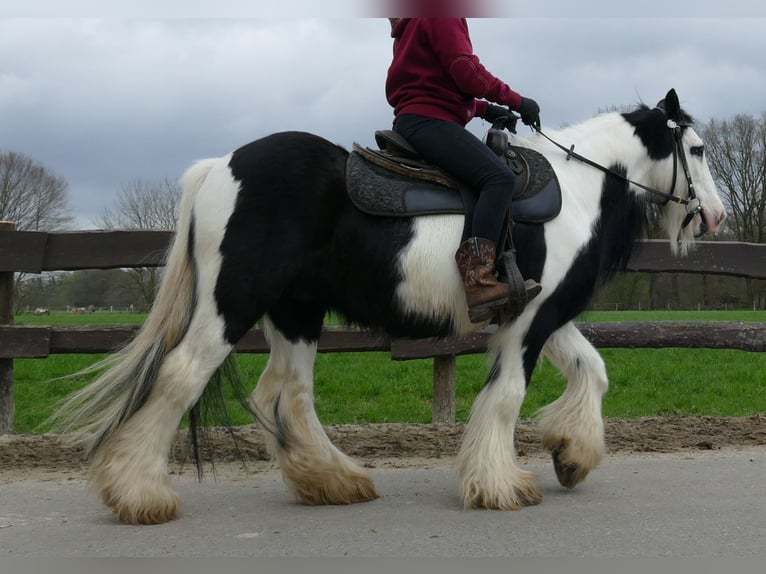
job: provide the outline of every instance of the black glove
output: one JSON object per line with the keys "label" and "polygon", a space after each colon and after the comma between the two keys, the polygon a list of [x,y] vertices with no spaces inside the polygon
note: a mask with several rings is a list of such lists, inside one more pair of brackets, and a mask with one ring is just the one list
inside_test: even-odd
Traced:
{"label": "black glove", "polygon": [[488,108],[484,115],[484,119],[501,129],[509,129],[512,133],[516,133],[515,128],[517,116],[508,108],[492,104],[488,104]]}
{"label": "black glove", "polygon": [[539,115],[540,109],[538,104],[530,98],[522,97],[520,106],[518,110],[521,116],[522,122],[526,125],[534,126],[539,129],[540,127],[540,119]]}
{"label": "black glove", "polygon": [[492,123],[509,117],[512,113],[509,108],[492,104],[488,104],[487,110],[483,118]]}

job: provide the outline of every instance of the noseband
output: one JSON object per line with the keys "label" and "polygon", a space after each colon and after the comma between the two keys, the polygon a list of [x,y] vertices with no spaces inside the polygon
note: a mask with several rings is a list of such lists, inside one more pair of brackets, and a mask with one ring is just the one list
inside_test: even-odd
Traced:
{"label": "noseband", "polygon": [[[673,142],[673,173],[670,193],[663,192],[636,182],[575,152],[572,144],[568,149],[548,136],[537,126],[531,126],[534,130],[556,146],[567,153],[567,160],[574,158],[624,182],[649,192],[656,198],[656,202],[665,207],[670,201],[686,206],[687,214],[682,224],[682,229],[687,227],[696,215],[702,212],[702,205],[696,194],[688,165],[688,161],[682,143],[682,128],[692,126],[690,122],[679,123],[667,118],[666,126],[671,130]],[[675,195],[675,190],[678,171],[678,161],[679,157],[687,181],[688,191],[687,198],[682,198]],[[664,112],[661,108],[655,108],[660,110]]]}

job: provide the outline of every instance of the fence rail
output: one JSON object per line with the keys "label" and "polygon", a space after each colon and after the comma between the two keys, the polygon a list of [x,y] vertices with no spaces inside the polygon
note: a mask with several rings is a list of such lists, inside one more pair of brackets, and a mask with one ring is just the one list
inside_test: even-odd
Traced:
{"label": "fence rail", "polygon": [[[172,233],[168,231],[86,231],[55,233],[13,231],[12,224],[0,222],[0,433],[13,431],[13,360],[19,358],[43,358],[54,354],[89,353],[108,353],[127,343],[134,335],[139,326],[61,327],[12,325],[12,292],[14,272],[38,273],[45,271],[161,266]],[[387,351],[393,360],[433,358],[433,421],[438,422],[454,422],[455,356],[485,352],[492,330],[488,329],[462,339],[396,339],[355,329],[329,327],[324,329],[318,344],[319,353]],[[664,348],[669,347],[733,349],[755,352],[766,352],[766,323],[724,322],[626,322],[622,323],[579,323],[578,328],[598,348]],[[667,241],[648,240],[643,242],[627,266],[626,271],[700,273],[766,279],[766,245],[728,242],[703,242],[686,258],[672,258]],[[253,328],[236,346],[236,351],[243,353],[267,353],[268,345],[261,331]]]}
{"label": "fence rail", "polygon": [[[581,322],[575,325],[593,345],[600,348],[681,348],[733,349],[753,352],[766,352],[766,323],[734,321],[642,321],[609,323]],[[139,329],[140,325],[62,327],[56,326],[0,325],[0,359],[29,358],[43,358],[58,354],[87,354],[110,353],[128,343]],[[464,338],[429,339],[393,339],[384,335],[376,335],[360,329],[341,327],[325,327],[318,342],[318,353],[353,352],[389,352],[393,360],[403,361],[417,359],[457,356],[487,352],[489,338],[495,329],[491,327]],[[237,353],[269,353],[269,346],[261,329],[254,328],[245,335],[234,348]]]}
{"label": "fence rail", "polygon": [[[172,236],[171,231],[100,231],[46,232],[14,231],[0,235],[0,272],[22,272],[37,273],[56,270],[107,269],[130,267],[155,267],[163,265],[165,252]],[[667,240],[647,240],[639,242],[640,248],[629,261],[626,270],[640,272],[686,272],[766,279],[766,244],[738,242],[698,242],[696,249],[685,258],[672,257]]]}

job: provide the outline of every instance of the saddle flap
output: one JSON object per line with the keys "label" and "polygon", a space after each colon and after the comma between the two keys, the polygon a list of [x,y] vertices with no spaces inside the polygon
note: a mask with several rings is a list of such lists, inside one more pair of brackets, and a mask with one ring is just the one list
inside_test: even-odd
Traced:
{"label": "saddle flap", "polygon": [[514,191],[513,200],[513,215],[514,221],[524,223],[544,223],[557,217],[561,209],[561,188],[557,177],[549,161],[539,152],[526,148],[510,145],[506,156],[512,169],[517,176],[517,184]]}

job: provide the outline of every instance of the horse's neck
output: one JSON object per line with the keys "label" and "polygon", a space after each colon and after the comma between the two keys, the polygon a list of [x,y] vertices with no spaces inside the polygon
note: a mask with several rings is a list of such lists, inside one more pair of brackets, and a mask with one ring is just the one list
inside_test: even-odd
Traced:
{"label": "horse's neck", "polygon": [[[607,168],[618,165],[626,169],[629,177],[641,177],[647,166],[647,156],[639,139],[635,136],[631,127],[619,113],[601,115],[578,124],[558,130],[545,131],[546,135],[567,148],[574,146],[574,151],[580,155]],[[521,145],[530,145],[550,158],[561,158],[564,152],[539,135],[536,134],[529,138],[521,138],[525,141]]]}

